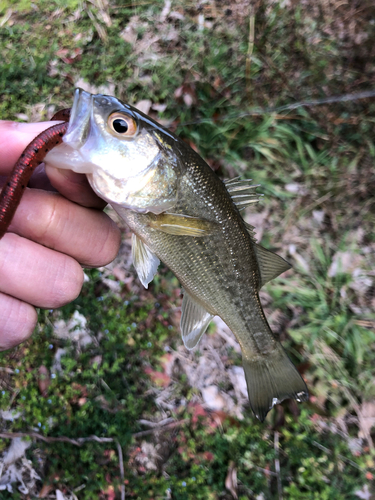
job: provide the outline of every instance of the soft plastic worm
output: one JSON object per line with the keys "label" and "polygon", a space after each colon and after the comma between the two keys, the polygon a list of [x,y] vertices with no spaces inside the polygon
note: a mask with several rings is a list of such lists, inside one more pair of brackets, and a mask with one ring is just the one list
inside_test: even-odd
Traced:
{"label": "soft plastic worm", "polygon": [[25,189],[35,168],[41,163],[48,152],[53,148],[62,142],[63,136],[67,130],[70,113],[70,109],[65,109],[58,112],[52,117],[51,121],[58,121],[63,120],[63,123],[50,127],[37,136],[25,149],[13,168],[0,194],[0,239],[4,236],[11,222],[17,208],[20,202]]}

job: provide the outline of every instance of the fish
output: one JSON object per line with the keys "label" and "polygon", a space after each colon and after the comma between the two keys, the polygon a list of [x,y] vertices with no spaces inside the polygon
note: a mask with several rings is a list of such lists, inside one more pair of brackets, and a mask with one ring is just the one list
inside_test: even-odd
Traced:
{"label": "fish", "polygon": [[305,382],[287,355],[278,337],[269,326],[259,298],[259,291],[262,286],[291,267],[283,258],[257,243],[254,228],[245,222],[241,213],[243,209],[258,201],[259,196],[250,181],[237,178],[223,182],[197,153],[176,135],[140,111],[112,96],[89,93],[81,89],[76,89],[68,127],[61,144],[49,152],[45,158],[45,163],[54,167],[69,169],[86,175],[94,192],[110,204],[132,231],[132,250],[133,262],[141,283],[147,288],[155,275],[161,261],[170,268],[181,283],[183,294],[180,325],[183,342],[187,349],[193,349],[197,345],[212,319],[217,315],[225,322],[240,344],[250,406],[256,417],[262,422],[273,407],[289,397],[301,402],[308,400],[308,392]]}

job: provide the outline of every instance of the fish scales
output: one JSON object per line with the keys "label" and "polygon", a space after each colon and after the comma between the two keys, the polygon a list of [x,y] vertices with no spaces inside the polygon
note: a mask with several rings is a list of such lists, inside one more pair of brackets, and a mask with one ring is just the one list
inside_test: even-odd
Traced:
{"label": "fish scales", "polygon": [[233,332],[241,346],[251,408],[260,420],[264,420],[267,413],[274,405],[289,397],[302,401],[308,398],[306,385],[284,351],[277,336],[271,330],[263,312],[258,293],[262,285],[290,267],[282,258],[258,245],[254,239],[253,228],[246,225],[239,210],[258,199],[247,181],[232,180],[224,184],[197,153],[176,136],[139,111],[111,96],[93,95],[77,89],[68,130],[62,145],[48,153],[46,162],[58,168],[68,168],[86,174],[91,185],[98,195],[106,199],[125,221],[133,232],[133,260],[140,280],[147,287],[156,272],[160,260],[170,268],[180,281],[184,291],[181,321],[181,330],[184,343],[190,349],[196,346],[214,316],[219,315]]}
{"label": "fish scales", "polygon": [[[218,225],[208,237],[194,238],[183,236],[175,237],[148,227],[148,214],[139,214],[130,210],[121,212],[129,226],[174,273],[181,283],[184,289],[200,301],[211,314],[219,315],[235,334],[242,347],[246,343],[253,352],[258,352],[258,346],[249,335],[249,324],[254,331],[264,328],[265,317],[257,293],[260,286],[259,271],[253,244],[240,215],[224,185],[206,164],[198,164],[200,157],[186,147],[182,153],[187,158],[187,170],[181,181],[180,189],[182,196],[173,212],[184,214],[188,213],[196,217],[204,217]],[[271,345],[275,341],[270,329],[267,340]],[[192,206],[192,201],[195,197],[197,201]]]}

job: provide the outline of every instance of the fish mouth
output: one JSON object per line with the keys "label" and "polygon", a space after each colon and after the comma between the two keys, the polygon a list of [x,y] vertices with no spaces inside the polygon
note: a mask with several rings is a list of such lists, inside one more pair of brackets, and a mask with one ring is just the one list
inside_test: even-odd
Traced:
{"label": "fish mouth", "polygon": [[69,123],[67,131],[64,136],[63,141],[73,149],[79,149],[85,142],[87,138],[90,126],[90,119],[93,106],[93,95],[79,88],[75,89],[73,105],[71,111]]}

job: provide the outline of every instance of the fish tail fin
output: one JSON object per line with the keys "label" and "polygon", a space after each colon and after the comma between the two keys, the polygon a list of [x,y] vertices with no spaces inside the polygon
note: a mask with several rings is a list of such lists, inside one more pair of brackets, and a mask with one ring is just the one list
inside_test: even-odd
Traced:
{"label": "fish tail fin", "polygon": [[252,358],[244,356],[243,362],[250,404],[255,416],[262,422],[274,405],[280,403],[285,399],[292,398],[299,402],[307,401],[308,397],[308,391],[305,383],[295,367],[279,342],[276,349],[272,352],[266,355],[262,355]]}

